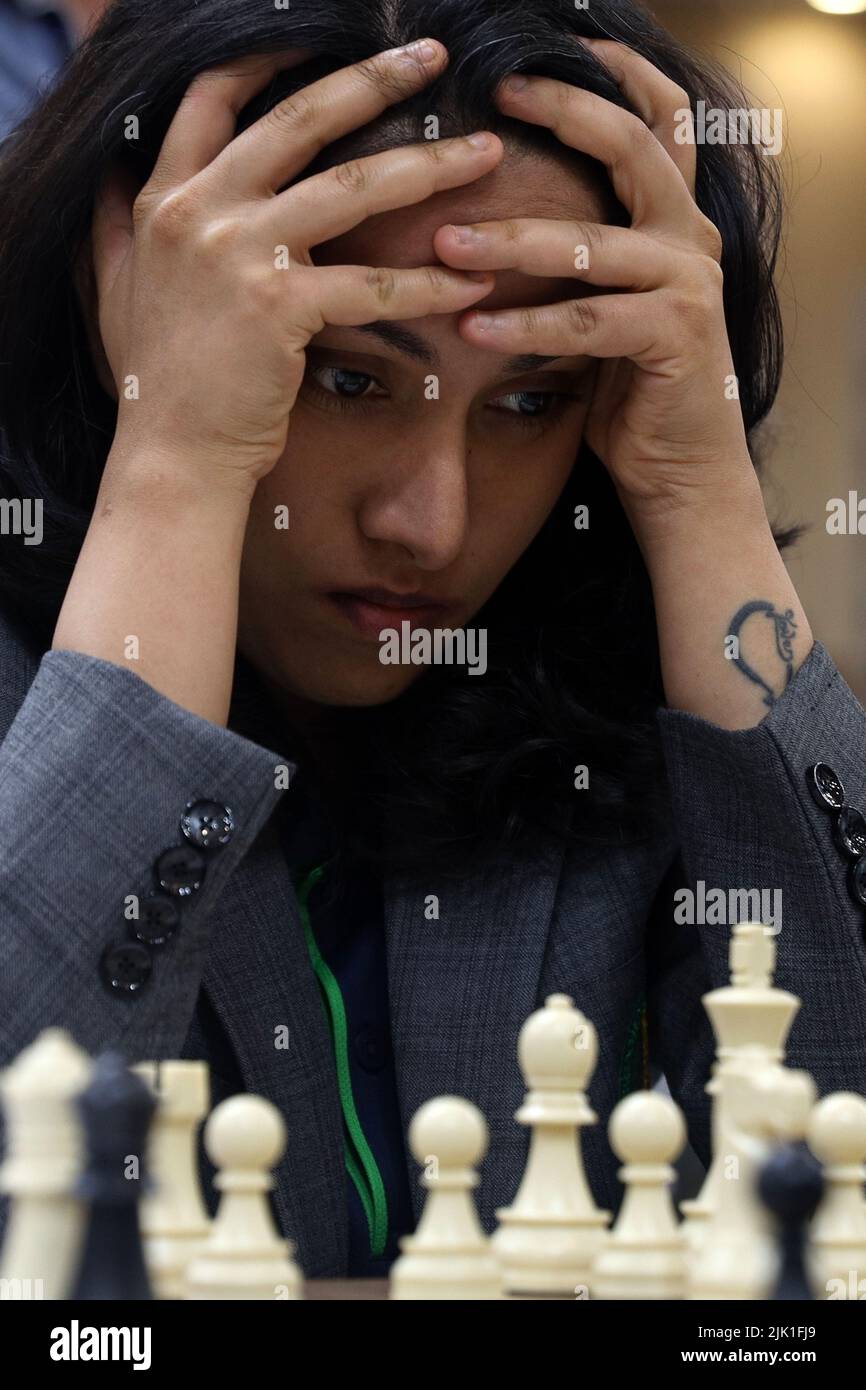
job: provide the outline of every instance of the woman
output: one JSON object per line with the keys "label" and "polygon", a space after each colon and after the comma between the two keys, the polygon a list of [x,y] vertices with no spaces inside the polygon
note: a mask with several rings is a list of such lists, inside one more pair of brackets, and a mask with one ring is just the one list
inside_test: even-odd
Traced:
{"label": "woman", "polygon": [[[384,1271],[421,1200],[402,1138],[412,1112],[430,1095],[456,1091],[483,1108],[492,1136],[479,1198],[485,1226],[514,1194],[526,1155],[514,1045],[522,1021],[552,990],[570,993],[600,1033],[591,1100],[603,1123],[620,1095],[663,1070],[705,1158],[711,1037],[700,995],[727,980],[728,919],[683,922],[681,889],[783,891],[778,981],[806,999],[788,1054],[826,1089],[865,1088],[863,907],[848,891],[827,808],[839,797],[815,764],[832,764],[855,801],[866,789],[866,716],[808,625],[765,514],[751,451],[778,384],[780,332],[772,276],[778,233],[778,187],[771,160],[755,146],[700,146],[681,138],[689,105],[740,107],[743,98],[630,4],[595,1],[591,14],[550,3],[293,4],[287,12],[222,0],[184,10],[165,0],[118,0],[47,102],[6,149],[0,175],[4,496],[43,501],[44,535],[3,539],[3,1056],[7,1062],[46,1024],[64,1025],[88,1051],[115,1045],[129,1057],[205,1057],[217,1098],[240,1088],[272,1097],[289,1120],[289,1149],[277,1172],[276,1209],[308,1275]],[[601,1206],[617,1202],[616,1163],[600,1123],[585,1142],[590,1181]],[[859,864],[856,815],[835,816]],[[429,52],[386,52],[429,35]]]}

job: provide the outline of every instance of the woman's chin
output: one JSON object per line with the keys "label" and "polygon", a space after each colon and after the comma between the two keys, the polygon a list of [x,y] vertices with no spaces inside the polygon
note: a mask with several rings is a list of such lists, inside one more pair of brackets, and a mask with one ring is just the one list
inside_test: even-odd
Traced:
{"label": "woman's chin", "polygon": [[388,704],[397,699],[413,685],[421,673],[418,668],[390,668],[382,667],[372,670],[366,668],[354,671],[344,666],[331,672],[312,675],[308,668],[301,680],[287,676],[285,684],[303,699],[312,703],[335,708],[371,708]]}

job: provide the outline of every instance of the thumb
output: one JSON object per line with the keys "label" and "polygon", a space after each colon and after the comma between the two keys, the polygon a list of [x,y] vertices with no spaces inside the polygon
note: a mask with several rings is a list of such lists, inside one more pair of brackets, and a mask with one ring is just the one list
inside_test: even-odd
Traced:
{"label": "thumb", "polygon": [[628,392],[630,363],[621,359],[608,359],[601,362],[598,372],[591,406],[584,425],[584,441],[604,465],[606,459],[608,438],[611,422]]}

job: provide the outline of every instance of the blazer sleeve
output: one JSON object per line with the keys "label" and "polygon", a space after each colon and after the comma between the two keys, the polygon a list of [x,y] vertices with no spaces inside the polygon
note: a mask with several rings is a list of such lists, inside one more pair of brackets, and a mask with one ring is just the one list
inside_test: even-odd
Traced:
{"label": "blazer sleeve", "polygon": [[[0,1064],[6,1064],[46,1026],[63,1026],[89,1053],[115,1046],[129,1057],[179,1056],[192,1019],[208,948],[209,914],[225,882],[248,851],[283,794],[275,769],[286,764],[280,755],[177,705],[128,669],[72,650],[45,651],[0,745]],[[179,910],[179,923],[165,944],[141,946],[132,933],[136,923],[127,919],[129,895],[140,901],[160,890],[156,865],[164,850],[197,850],[205,866],[199,887],[184,897],[166,895]],[[202,850],[183,831],[180,821],[190,803],[230,810],[234,826],[224,844]],[[131,943],[145,978],[133,992],[111,987],[118,960],[105,954],[112,943]]]}
{"label": "blazer sleeve", "polygon": [[713,1054],[711,1033],[697,999],[704,990],[729,984],[728,947],[731,923],[755,917],[753,912],[722,919],[722,924],[679,924],[674,921],[675,888],[688,888],[697,896],[721,888],[730,904],[732,890],[766,890],[782,909],[774,927],[777,956],[776,983],[803,1001],[788,1038],[787,1064],[811,1072],[821,1094],[840,1089],[866,1093],[866,906],[856,901],[850,879],[857,852],[856,836],[846,852],[836,843],[838,813],[819,803],[810,786],[814,765],[825,764],[838,775],[848,807],[866,809],[866,712],[842,677],[825,647],[819,641],[760,725],[731,732],[690,713],[663,708],[657,712],[680,854],[655,904],[650,931],[650,1021],[659,1059],[672,1081],[671,1088],[687,1112],[707,1113],[702,1093]]}

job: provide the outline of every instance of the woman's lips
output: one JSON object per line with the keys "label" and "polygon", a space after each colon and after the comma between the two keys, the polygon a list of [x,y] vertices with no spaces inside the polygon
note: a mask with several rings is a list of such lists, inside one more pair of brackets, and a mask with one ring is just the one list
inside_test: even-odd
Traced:
{"label": "woman's lips", "polygon": [[427,629],[446,622],[453,606],[440,603],[418,603],[410,599],[385,603],[371,600],[350,592],[331,592],[326,596],[360,634],[369,640],[378,642],[383,629],[400,629],[402,622],[409,622],[413,629]]}

